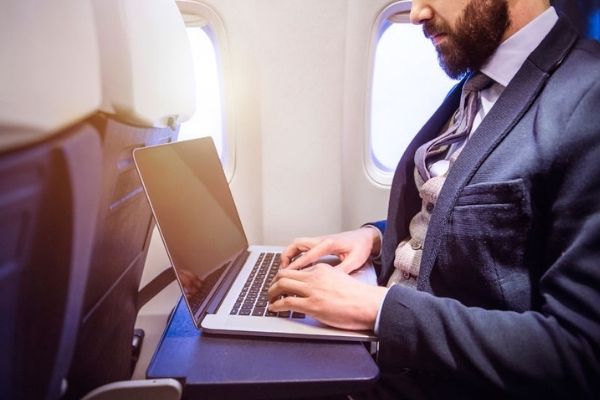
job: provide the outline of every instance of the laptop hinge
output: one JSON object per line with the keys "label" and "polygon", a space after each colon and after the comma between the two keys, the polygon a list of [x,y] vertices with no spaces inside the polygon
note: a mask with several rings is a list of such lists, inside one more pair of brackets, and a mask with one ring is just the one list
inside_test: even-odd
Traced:
{"label": "laptop hinge", "polygon": [[231,287],[238,274],[244,265],[250,254],[247,250],[242,250],[232,262],[232,264],[229,268],[213,293],[210,300],[205,309],[205,314],[215,314],[226,296],[228,291]]}

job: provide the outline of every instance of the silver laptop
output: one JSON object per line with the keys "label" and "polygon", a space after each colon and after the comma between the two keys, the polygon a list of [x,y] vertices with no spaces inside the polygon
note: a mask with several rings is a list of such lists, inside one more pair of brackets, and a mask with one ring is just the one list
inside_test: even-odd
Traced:
{"label": "silver laptop", "polygon": [[[227,334],[265,336],[296,337],[338,340],[373,341],[377,339],[372,331],[346,331],[327,326],[305,315],[297,313],[272,313],[268,311],[267,291],[271,280],[278,270],[282,247],[268,246],[249,246],[216,150],[211,137],[136,149],[133,153],[136,167],[142,182],[163,241],[194,323],[205,332]],[[372,266],[365,266],[355,274],[356,278],[376,285],[376,278]]]}

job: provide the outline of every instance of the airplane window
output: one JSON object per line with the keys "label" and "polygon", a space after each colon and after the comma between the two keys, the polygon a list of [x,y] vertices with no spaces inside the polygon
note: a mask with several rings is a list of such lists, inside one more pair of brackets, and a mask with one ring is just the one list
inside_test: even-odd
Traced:
{"label": "airplane window", "polygon": [[196,112],[189,120],[181,124],[178,140],[184,140],[201,137],[212,136],[222,162],[223,162],[225,141],[224,142],[221,86],[221,81],[216,50],[210,33],[210,27],[206,26],[187,26],[187,31],[192,53],[196,86]]}
{"label": "airplane window", "polygon": [[[457,82],[448,78],[439,66],[436,53],[430,41],[425,38],[420,26],[409,24],[408,18],[396,15],[395,19],[402,22],[386,21],[376,47],[372,83],[370,133],[370,148],[371,162],[379,172],[391,177],[402,154],[415,135],[440,104],[449,90]],[[387,184],[390,178],[381,183]]]}

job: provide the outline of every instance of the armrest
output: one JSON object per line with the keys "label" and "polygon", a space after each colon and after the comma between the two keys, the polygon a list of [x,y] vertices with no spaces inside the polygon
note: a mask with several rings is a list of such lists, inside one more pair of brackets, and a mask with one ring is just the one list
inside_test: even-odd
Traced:
{"label": "armrest", "polygon": [[180,400],[182,393],[182,387],[180,383],[174,379],[167,378],[165,379],[139,380],[123,381],[107,384],[95,389],[86,395],[82,400]]}

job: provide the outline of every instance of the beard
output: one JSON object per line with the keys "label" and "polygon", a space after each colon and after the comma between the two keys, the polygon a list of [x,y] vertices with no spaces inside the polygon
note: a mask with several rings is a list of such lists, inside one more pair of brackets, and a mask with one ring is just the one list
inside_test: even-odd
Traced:
{"label": "beard", "polygon": [[446,35],[443,41],[436,46],[439,64],[450,78],[457,79],[463,76],[468,72],[479,70],[500,44],[504,33],[510,24],[507,0],[472,0],[465,8],[462,14],[457,20],[454,29],[444,21],[432,19],[424,23],[423,28],[424,35],[429,38],[436,34],[441,33]]}

